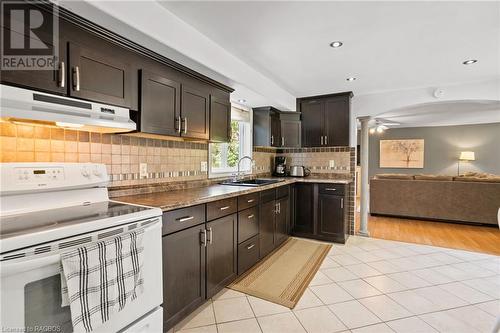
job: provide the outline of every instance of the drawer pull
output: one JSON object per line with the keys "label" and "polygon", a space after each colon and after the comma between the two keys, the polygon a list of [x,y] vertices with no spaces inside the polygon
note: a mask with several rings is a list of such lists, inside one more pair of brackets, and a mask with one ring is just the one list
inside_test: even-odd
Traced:
{"label": "drawer pull", "polygon": [[225,207],[221,207],[220,210],[222,211],[226,210],[230,208],[230,206],[223,206]]}
{"label": "drawer pull", "polygon": [[250,250],[255,247],[255,244],[250,244],[252,245],[247,246],[247,250]]}
{"label": "drawer pull", "polygon": [[250,214],[252,215],[248,215],[247,218],[250,219],[254,218],[254,214]]}
{"label": "drawer pull", "polygon": [[326,191],[335,191],[338,189],[332,188],[325,188]]}
{"label": "drawer pull", "polygon": [[177,220],[180,222],[184,222],[194,219],[194,216],[188,216],[186,217],[178,218]]}
{"label": "drawer pull", "polygon": [[247,203],[251,203],[255,201],[254,199],[251,199],[247,200]]}

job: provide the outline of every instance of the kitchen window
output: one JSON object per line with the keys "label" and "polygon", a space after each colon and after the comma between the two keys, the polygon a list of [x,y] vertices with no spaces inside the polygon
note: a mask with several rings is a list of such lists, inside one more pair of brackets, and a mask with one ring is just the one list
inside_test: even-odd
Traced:
{"label": "kitchen window", "polygon": [[[231,107],[231,138],[230,142],[224,143],[209,143],[209,175],[211,178],[231,175],[237,172],[239,159],[244,156],[252,156],[252,139],[251,116],[251,112],[237,108]],[[250,160],[246,159],[241,162],[240,172],[251,173],[251,165]]]}

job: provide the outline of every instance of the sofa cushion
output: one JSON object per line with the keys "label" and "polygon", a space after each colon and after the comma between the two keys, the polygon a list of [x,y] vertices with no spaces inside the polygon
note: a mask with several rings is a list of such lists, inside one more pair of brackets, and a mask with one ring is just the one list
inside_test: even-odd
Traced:
{"label": "sofa cushion", "polygon": [[414,175],[408,174],[378,174],[374,177],[377,179],[399,179],[408,180],[412,180],[414,179]]}
{"label": "sofa cushion", "polygon": [[500,176],[481,177],[475,177],[467,176],[469,177],[460,176],[458,177],[454,177],[454,181],[474,182],[479,182],[496,183],[500,183]]}
{"label": "sofa cushion", "polygon": [[439,175],[431,175],[419,174],[421,175],[416,175],[414,176],[415,180],[426,180],[445,181],[452,181],[454,177],[453,176]]}

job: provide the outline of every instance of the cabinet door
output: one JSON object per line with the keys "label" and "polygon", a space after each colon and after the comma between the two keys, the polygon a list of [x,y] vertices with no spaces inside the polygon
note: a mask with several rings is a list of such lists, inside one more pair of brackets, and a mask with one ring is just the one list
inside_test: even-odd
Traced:
{"label": "cabinet door", "polygon": [[324,125],[325,129],[324,133],[325,137],[325,145],[330,146],[349,146],[349,140],[350,127],[349,122],[349,113],[350,102],[348,97],[342,97],[338,98],[325,100],[325,120]]}
{"label": "cabinet door", "polygon": [[205,247],[201,243],[203,230],[205,229],[205,225],[203,224],[178,232],[163,237],[162,249],[163,261],[163,289],[164,331],[166,331],[205,301]]}
{"label": "cabinet door", "polygon": [[301,122],[299,121],[281,120],[281,128],[282,146],[287,147],[301,147]]}
{"label": "cabinet door", "polygon": [[207,298],[212,297],[226,286],[236,277],[237,271],[237,216],[234,214],[207,223],[208,240],[207,249]]}
{"label": "cabinet door", "polygon": [[141,73],[141,94],[140,127],[140,132],[176,136],[180,136],[180,85],[179,83],[158,75],[142,70]]}
{"label": "cabinet door", "polygon": [[288,236],[289,222],[290,218],[289,205],[289,197],[285,197],[277,201],[278,207],[278,212],[276,215],[275,239],[274,247],[276,247],[282,243],[286,240]]}
{"label": "cabinet door", "polygon": [[300,105],[301,105],[302,127],[302,147],[317,147],[321,146],[321,138],[324,134],[323,135],[323,130],[324,112],[325,104],[323,100],[313,100],[309,101],[302,101]]}
{"label": "cabinet door", "polygon": [[260,258],[264,257],[271,252],[274,248],[274,236],[276,209],[276,200],[272,200],[261,204],[260,209],[259,233],[260,241],[259,239],[260,247]]}
{"label": "cabinet door", "polygon": [[93,49],[83,47],[73,43],[69,43],[70,77],[69,94],[73,97],[83,98],[103,103],[107,103],[125,107],[130,107],[131,103],[131,70],[130,65],[118,57],[109,55]]}
{"label": "cabinet door", "polygon": [[182,86],[181,105],[182,129],[182,135],[183,137],[209,140],[209,94],[184,85]]}
{"label": "cabinet door", "polygon": [[340,238],[344,238],[344,197],[342,196],[323,194],[319,194],[318,201],[318,224],[317,233],[318,235],[328,237],[332,239]]}
{"label": "cabinet door", "polygon": [[[58,53],[59,59],[59,63],[54,66],[53,70],[2,70],[0,77],[2,83],[5,83],[62,95],[67,93],[67,77],[66,44],[61,40],[59,40],[59,48]],[[25,44],[34,42],[36,46],[40,41],[48,47],[53,48],[52,24],[43,24],[32,32],[30,28],[25,25],[11,23],[10,9],[6,11],[2,21],[3,36],[6,39],[1,43],[7,43],[3,45],[14,44],[14,41],[24,41]],[[24,3],[16,4],[12,2],[4,4],[6,6],[19,6],[24,10],[30,7],[35,10],[41,10],[34,4]],[[8,56],[8,51],[4,49],[4,53]],[[2,10],[5,9],[2,3]],[[5,57],[2,61],[8,60]],[[30,35],[26,34],[30,31]]]}
{"label": "cabinet door", "polygon": [[314,232],[315,207],[314,206],[314,184],[302,184],[296,183],[294,190],[294,196],[295,218],[293,230],[295,233],[308,234],[312,235]]}
{"label": "cabinet door", "polygon": [[210,96],[210,140],[218,142],[229,142],[231,137],[231,106],[229,100],[227,100],[213,96]]}
{"label": "cabinet door", "polygon": [[281,130],[281,126],[279,116],[276,114],[271,114],[270,120],[271,122],[271,146],[278,147],[282,146]]}

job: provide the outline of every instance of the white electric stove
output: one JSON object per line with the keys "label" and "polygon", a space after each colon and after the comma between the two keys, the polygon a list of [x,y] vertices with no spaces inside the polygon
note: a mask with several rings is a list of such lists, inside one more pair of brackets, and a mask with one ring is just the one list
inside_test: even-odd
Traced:
{"label": "white electric stove", "polygon": [[0,326],[3,330],[17,331],[21,329],[25,331],[50,330],[61,332],[73,332],[69,307],[61,307],[60,274],[60,254],[72,249],[122,234],[137,228],[144,228],[145,232],[143,237],[144,257],[143,275],[144,279],[144,293],[94,332],[162,332],[162,269],[161,246],[161,209],[127,204],[109,200],[107,189],[108,177],[105,166],[101,164],[80,163],[1,163],[0,168],[0,262],[1,291]]}

